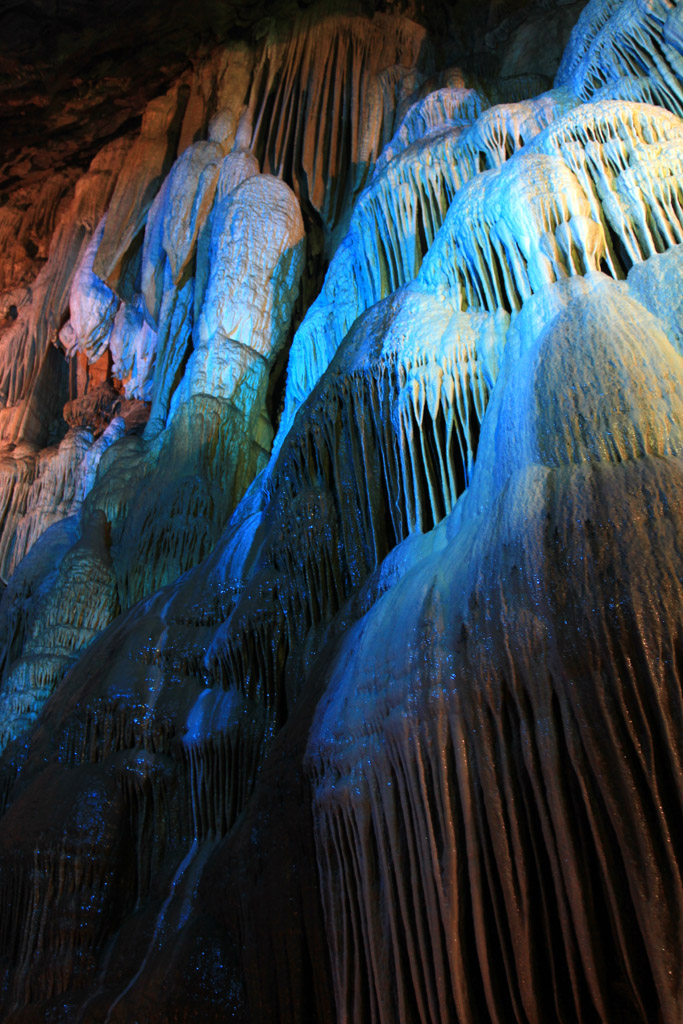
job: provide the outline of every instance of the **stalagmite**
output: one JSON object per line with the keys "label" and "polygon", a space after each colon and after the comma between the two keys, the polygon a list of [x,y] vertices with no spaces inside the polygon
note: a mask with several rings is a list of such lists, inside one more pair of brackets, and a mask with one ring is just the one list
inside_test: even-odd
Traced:
{"label": "stalagmite", "polygon": [[100,459],[106,448],[119,438],[125,430],[125,422],[120,418],[115,418],[95,440],[91,429],[78,426],[73,427],[58,446],[44,449],[39,453],[15,449],[3,469],[12,495],[7,495],[4,513],[4,544],[0,564],[7,577],[13,572],[36,541],[52,524],[79,512],[82,503],[92,486]]}
{"label": "stalagmite", "polygon": [[[297,201],[289,188],[271,176],[253,174],[253,158],[241,150],[238,131],[237,149],[222,160],[217,181],[216,200],[207,222],[212,227],[205,258],[207,275],[198,321],[193,331],[193,347],[179,383],[173,377],[173,358],[189,341],[193,292],[192,279],[175,291],[168,282],[174,311],[164,337],[155,346],[147,345],[146,355],[157,350],[154,383],[141,397],[152,397],[152,416],[143,441],[115,445],[99,476],[87,508],[101,509],[112,523],[112,541],[120,602],[125,609],[208,555],[228,517],[268,454],[273,434],[265,407],[270,368],[284,343],[303,265],[303,227]],[[150,326],[125,333],[139,343]],[[168,423],[160,413],[172,394]]]}
{"label": "stalagmite", "polygon": [[[241,146],[245,132],[252,134],[248,118],[243,116],[237,131],[235,150],[226,156],[219,140],[230,134],[230,126],[219,117],[213,122],[210,133],[214,141],[196,144],[184,153],[172,170],[167,182],[170,195],[166,199],[163,188],[158,195],[163,199],[157,216],[163,226],[150,225],[152,237],[162,231],[162,297],[153,310],[158,320],[159,343],[152,394],[152,405],[147,433],[150,437],[165,426],[170,402],[180,366],[188,353],[194,318],[199,316],[211,264],[210,243],[213,222],[223,226],[226,216],[226,198],[240,182],[259,172],[258,165],[253,155]],[[181,280],[198,246],[194,279],[188,274]],[[182,223],[189,216],[192,230],[183,231]],[[143,254],[143,282],[145,263]]]}
{"label": "stalagmite", "polygon": [[212,219],[213,225],[210,244],[210,272],[195,334],[195,346],[182,382],[174,396],[171,409],[171,422],[179,406],[189,401],[192,395],[211,394],[228,400],[245,414],[248,432],[254,430],[264,400],[268,369],[284,341],[302,270],[303,225],[295,198],[289,189],[270,175],[250,176],[220,200]]}
{"label": "stalagmite", "polygon": [[48,260],[30,286],[31,300],[21,310],[13,326],[0,340],[0,393],[3,405],[0,415],[0,434],[5,441],[23,440],[43,444],[50,433],[51,421],[60,414],[64,400],[63,385],[43,371],[53,360],[51,348],[67,312],[73,275],[105,211],[128,147],[127,140],[120,140],[106,147],[92,162],[87,173],[77,182],[72,200],[63,210],[51,241]]}
{"label": "stalagmite", "polygon": [[532,150],[560,155],[576,175],[590,201],[592,219],[604,225],[608,244],[607,263],[614,277],[621,277],[630,265],[678,243],[681,236],[678,191],[678,170],[683,152],[683,122],[676,116],[647,105],[616,101],[603,101],[580,107],[552,125],[530,145]]}
{"label": "stalagmite", "polygon": [[143,303],[140,297],[135,297],[131,302],[122,302],[118,309],[108,344],[112,360],[111,374],[120,380],[126,397],[150,401],[152,393],[153,377],[157,347],[157,333],[147,322],[144,315]]}

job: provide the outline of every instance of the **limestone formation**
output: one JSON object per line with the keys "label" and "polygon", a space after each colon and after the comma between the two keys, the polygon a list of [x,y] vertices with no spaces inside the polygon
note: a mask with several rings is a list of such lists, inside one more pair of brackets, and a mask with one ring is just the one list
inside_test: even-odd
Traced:
{"label": "limestone formation", "polygon": [[72,359],[78,350],[84,353],[89,363],[96,362],[105,351],[120,302],[118,298],[93,271],[93,264],[102,239],[106,223],[105,215],[92,237],[75,272],[69,296],[69,309],[70,319],[60,333],[60,340],[67,355]]}
{"label": "limestone formation", "polygon": [[585,9],[568,45],[556,77],[556,85],[567,85],[584,101],[590,99],[601,86],[618,82],[621,77],[633,75],[644,78],[654,93],[657,103],[683,116],[683,97],[680,84],[683,65],[680,50],[672,42],[677,36],[675,27],[681,19],[677,4],[662,0],[630,0],[626,2],[607,1],[599,4],[591,3]]}
{"label": "limestone formation", "polygon": [[185,86],[173,89],[165,96],[151,103],[145,114],[140,135],[127,156],[113,194],[103,235],[93,266],[95,273],[112,288],[120,292],[122,298],[129,298],[131,286],[125,279],[126,258],[130,249],[138,241],[150,206],[170,167],[177,144],[178,134],[188,92]]}
{"label": "limestone formation", "polygon": [[[86,647],[102,628],[110,623],[118,612],[116,581],[108,554],[106,540],[106,522],[103,516],[89,520],[79,541],[70,549],[61,562],[56,580],[51,585],[49,591],[33,602],[31,625],[22,648],[22,657],[14,661],[5,676],[1,695],[3,734],[0,738],[2,745],[30,726],[45,702],[78,653]],[[22,522],[29,519],[30,511]]]}
{"label": "limestone formation", "polygon": [[329,231],[333,229],[341,216],[343,205],[351,202],[361,188],[384,143],[390,138],[394,110],[409,91],[414,70],[430,72],[432,61],[429,42],[416,24],[377,13],[371,21],[342,13],[323,19],[314,7],[292,23],[291,32],[283,39],[277,30],[268,35],[253,78],[249,102],[254,118],[253,147],[264,171],[293,180],[300,198],[309,201]]}
{"label": "limestone formation", "polygon": [[[368,13],[362,3],[225,11],[239,38],[201,47],[146,108],[141,124],[88,160],[0,206],[0,574],[0,1016],[15,1024],[37,1021],[419,1024],[681,1024],[683,699],[681,682],[683,450],[683,137],[681,4],[668,0],[590,0],[578,20],[552,88],[539,25],[566,25],[570,10],[513,10],[466,51],[459,42],[481,17],[459,5]],[[495,40],[515,40],[504,59]]]}
{"label": "limestone formation", "polygon": [[[672,540],[665,507],[651,498],[660,486],[680,487],[681,360],[654,322],[606,278],[587,278],[560,288],[551,320],[524,311],[509,335],[499,379],[510,386],[496,392],[483,426],[471,488],[433,554],[429,550],[348,634],[332,662],[327,690],[310,735],[308,755],[315,779],[316,838],[338,1013],[351,1019],[509,1020],[522,1013],[528,1020],[616,1020],[623,1011],[600,960],[609,945],[615,974],[630,977],[629,1005],[646,1018],[653,985],[665,1019],[676,1019],[681,995],[671,967],[681,954],[676,908],[662,894],[678,891],[675,806],[659,802],[660,787],[677,786],[678,756],[655,769],[652,749],[625,756],[635,738],[666,728],[654,708],[661,699],[677,719],[680,689],[676,671],[660,660],[650,676],[642,644],[668,633],[661,606],[650,606],[648,580]],[[605,573],[607,605],[597,615],[587,600],[576,602],[576,586],[591,590],[593,566]],[[590,678],[577,679],[575,660],[588,654],[594,667]],[[649,539],[645,553],[634,535],[646,509]],[[648,955],[637,958],[632,920],[636,919]],[[632,667],[614,669],[615,643]],[[618,866],[607,869],[598,852],[609,848]],[[603,916],[594,895],[597,887],[613,914]],[[500,964],[507,964],[513,984],[500,986]],[[617,355],[610,331],[619,323],[621,346]],[[611,758],[628,762],[618,780]],[[566,581],[575,565],[582,583]],[[679,592],[675,572],[664,583]],[[382,965],[395,965],[390,985]],[[559,542],[560,564],[548,553]],[[373,848],[373,858],[353,853]]]}
{"label": "limestone formation", "polygon": [[[498,167],[551,122],[576,104],[572,96],[562,89],[521,103],[496,105],[479,114],[483,103],[472,90],[438,89],[434,103],[428,107],[427,98],[409,110],[402,125],[377,162],[374,178],[355,206],[348,233],[340,245],[330,265],[320,296],[311,306],[294,340],[290,359],[281,437],[288,431],[297,408],[324,371],[336,349],[358,315],[379,300],[414,278],[444,221],[457,191],[482,171]],[[422,123],[426,131],[407,145],[403,144]],[[501,304],[509,309],[509,300]]]}

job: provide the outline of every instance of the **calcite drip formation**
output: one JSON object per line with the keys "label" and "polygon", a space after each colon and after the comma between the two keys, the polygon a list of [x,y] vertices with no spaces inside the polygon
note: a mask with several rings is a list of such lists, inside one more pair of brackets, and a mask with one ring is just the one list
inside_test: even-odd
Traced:
{"label": "calcite drip formation", "polygon": [[683,498],[683,7],[665,0],[591,0],[577,21],[553,87],[535,96],[535,78],[490,82],[436,66],[425,30],[400,16],[303,13],[290,32],[219,49],[147,108],[138,137],[110,143],[75,186],[53,182],[21,231],[43,228],[45,264],[33,281],[14,255],[3,267],[0,369],[2,635],[0,826],[0,962],[5,1020],[205,1020],[495,1023],[681,1021],[683,743],[681,502]]}

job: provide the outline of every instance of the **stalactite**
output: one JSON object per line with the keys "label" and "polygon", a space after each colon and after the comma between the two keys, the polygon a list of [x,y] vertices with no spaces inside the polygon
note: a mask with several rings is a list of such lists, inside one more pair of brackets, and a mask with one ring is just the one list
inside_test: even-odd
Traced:
{"label": "stalactite", "polygon": [[[525,309],[504,352],[502,372],[507,382],[484,425],[472,486],[436,553],[426,557],[355,626],[338,651],[309,742],[309,763],[314,779],[318,860],[333,958],[338,1013],[357,1020],[472,1021],[614,1019],[622,1013],[646,1021],[657,1006],[663,1020],[676,1020],[679,992],[660,955],[679,956],[675,906],[654,913],[649,893],[661,892],[666,877],[678,901],[679,881],[672,854],[679,755],[653,766],[654,737],[680,719],[680,683],[674,646],[647,669],[649,643],[637,639],[615,658],[615,634],[629,622],[646,637],[659,628],[661,610],[646,598],[648,573],[661,571],[660,546],[673,543],[663,502],[650,503],[666,479],[680,493],[680,360],[661,332],[641,313],[620,287],[602,275],[586,287],[581,279],[567,282],[550,323]],[[581,593],[589,593],[599,549],[605,552],[610,594],[606,615],[575,599],[574,584],[559,583],[565,566],[578,564]],[[604,743],[621,752],[636,745],[623,785],[605,768]],[[538,569],[553,543],[553,530],[567,549],[555,586]],[[658,533],[642,565],[642,545],[626,540],[622,529],[637,521]],[[660,384],[615,416],[635,374],[645,383],[653,372]],[[561,392],[565,362],[591,368],[575,391]],[[518,424],[502,452],[495,447],[504,418]],[[550,414],[530,397],[536,392],[557,401]],[[622,345],[616,353],[607,324],[620,323]],[[575,658],[591,671],[576,690]],[[599,419],[609,414],[614,436],[611,445]],[[548,629],[558,620],[567,648]],[[577,534],[570,525],[578,513],[586,527]],[[673,568],[665,587],[681,588]],[[598,962],[609,947],[609,973]],[[493,485],[490,472],[508,461]],[[392,962],[391,985],[383,964]],[[572,646],[581,635],[582,655]]]}
{"label": "stalactite", "polygon": [[109,757],[122,751],[140,750],[152,754],[169,754],[177,730],[170,720],[162,715],[149,714],[146,705],[106,700],[80,710],[57,741],[60,761],[66,765],[95,764],[102,763]]}
{"label": "stalactite", "polygon": [[[681,304],[683,233],[678,8],[662,0],[591,1],[550,93],[532,76],[491,84],[454,69],[437,72],[426,30],[396,15],[298,13],[286,29],[262,23],[258,40],[209,52],[146,110],[140,134],[97,157],[70,197],[68,175],[38,194],[32,212],[0,210],[0,239],[9,249],[0,309],[1,567],[15,570],[0,601],[0,812],[0,1005],[9,1018],[42,1015],[106,1021],[198,1019],[301,1020],[475,1024],[680,1021],[680,906],[680,604]],[[8,239],[32,240],[24,257]],[[306,309],[330,259],[320,296]]]}
{"label": "stalactite", "polygon": [[[0,419],[0,433],[5,441],[25,440],[36,442],[44,441],[46,423],[39,423],[40,431],[26,416],[30,388],[36,386],[38,368],[50,343],[54,340],[68,306],[69,295],[74,272],[105,211],[128,146],[125,139],[111,144],[93,160],[87,173],[77,182],[73,199],[67,208],[61,205],[61,215],[52,239],[47,262],[31,285],[31,302],[20,314],[11,330],[4,333],[0,353],[0,392],[5,400]],[[55,395],[47,392],[44,397],[48,422],[50,410],[55,410]]]}
{"label": "stalactite", "polygon": [[10,664],[4,673],[0,702],[0,746],[4,749],[8,742],[26,731],[36,719],[46,701],[78,655],[118,615],[119,607],[115,577],[106,545],[106,525],[102,517],[93,517],[83,530],[83,537],[63,558],[55,581],[47,596],[35,596],[32,622],[19,659]]}
{"label": "stalactite", "polygon": [[409,107],[389,142],[383,148],[376,161],[373,177],[377,176],[385,166],[414,143],[427,137],[436,131],[449,127],[457,127],[464,129],[478,119],[488,102],[478,94],[475,89],[456,86],[441,88],[430,92]]}
{"label": "stalactite", "polygon": [[[490,107],[466,127],[465,114],[477,114],[479,104],[461,96],[463,89],[443,90],[442,104],[436,105],[434,117],[443,112],[444,123],[431,129],[390,158],[391,144],[385,161],[378,162],[375,176],[356,204],[348,232],[331,263],[321,294],[310,308],[293,341],[280,439],[290,427],[297,408],[322,374],[356,318],[366,309],[415,278],[442,225],[458,191],[482,171],[500,166],[554,120],[576,105],[568,91],[557,90],[532,100]],[[451,93],[453,105],[463,103],[457,128],[450,124],[451,105],[444,100]],[[499,304],[511,309],[507,301]]]}
{"label": "stalactite", "polygon": [[0,936],[1,957],[10,957],[23,968],[14,974],[5,998],[8,1008],[23,1006],[27,1002],[44,1000],[73,986],[83,985],[93,972],[98,952],[124,906],[116,907],[111,884],[117,872],[123,838],[114,825],[121,810],[114,785],[93,771],[83,779],[76,798],[71,793],[69,833],[60,840],[41,841],[41,832],[46,832],[56,810],[59,815],[64,791],[63,781],[48,771],[31,794],[43,810],[32,834],[28,834],[11,809],[5,814],[2,841],[4,861],[9,870],[0,877],[4,910]]}
{"label": "stalactite", "polygon": [[681,238],[680,204],[677,181],[683,126],[679,118],[660,109],[640,104],[603,101],[579,108],[552,126],[532,143],[531,149],[561,156],[576,176],[590,202],[592,219],[603,225],[608,246],[607,262],[612,276],[621,277],[631,264],[638,262],[679,242]]}
{"label": "stalactite", "polygon": [[[293,26],[291,37],[284,40],[268,37],[254,76],[249,104],[254,116],[253,148],[264,170],[292,181],[302,201],[310,203],[330,230],[335,224],[343,208],[359,192],[383,144],[388,140],[403,78],[416,66],[429,66],[431,54],[420,26],[378,14],[371,20],[339,14],[323,19],[314,11],[300,16]],[[397,64],[394,81],[380,84],[380,73]],[[384,98],[384,103],[378,102],[378,91]]]}
{"label": "stalactite", "polygon": [[617,82],[621,77],[634,75],[650,80],[659,104],[683,117],[683,95],[681,88],[683,65],[681,55],[669,42],[665,33],[665,26],[674,6],[669,0],[630,0],[622,4],[611,1],[587,6],[577,24],[556,77],[556,85],[569,86],[583,101],[587,101],[607,83]]}

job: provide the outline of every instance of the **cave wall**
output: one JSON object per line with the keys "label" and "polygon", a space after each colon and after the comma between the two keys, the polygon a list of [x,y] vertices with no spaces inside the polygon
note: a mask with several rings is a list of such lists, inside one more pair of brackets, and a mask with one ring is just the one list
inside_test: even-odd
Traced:
{"label": "cave wall", "polygon": [[[135,78],[116,118],[110,106],[125,77],[108,82],[92,53],[101,92],[79,91],[83,112],[103,108],[103,125],[58,135],[60,90],[41,109],[50,126],[42,159],[28,127],[3,171],[0,372],[0,747],[0,1011],[6,1021],[186,1021],[528,1024],[681,1021],[683,721],[680,521],[683,491],[683,38],[680,5],[666,0],[592,0],[587,4],[463,7],[291,5],[216,18],[200,3],[191,32],[173,5],[164,32],[149,11],[148,38],[160,37],[148,80]],[[84,48],[66,46],[44,66],[77,68]]]}

